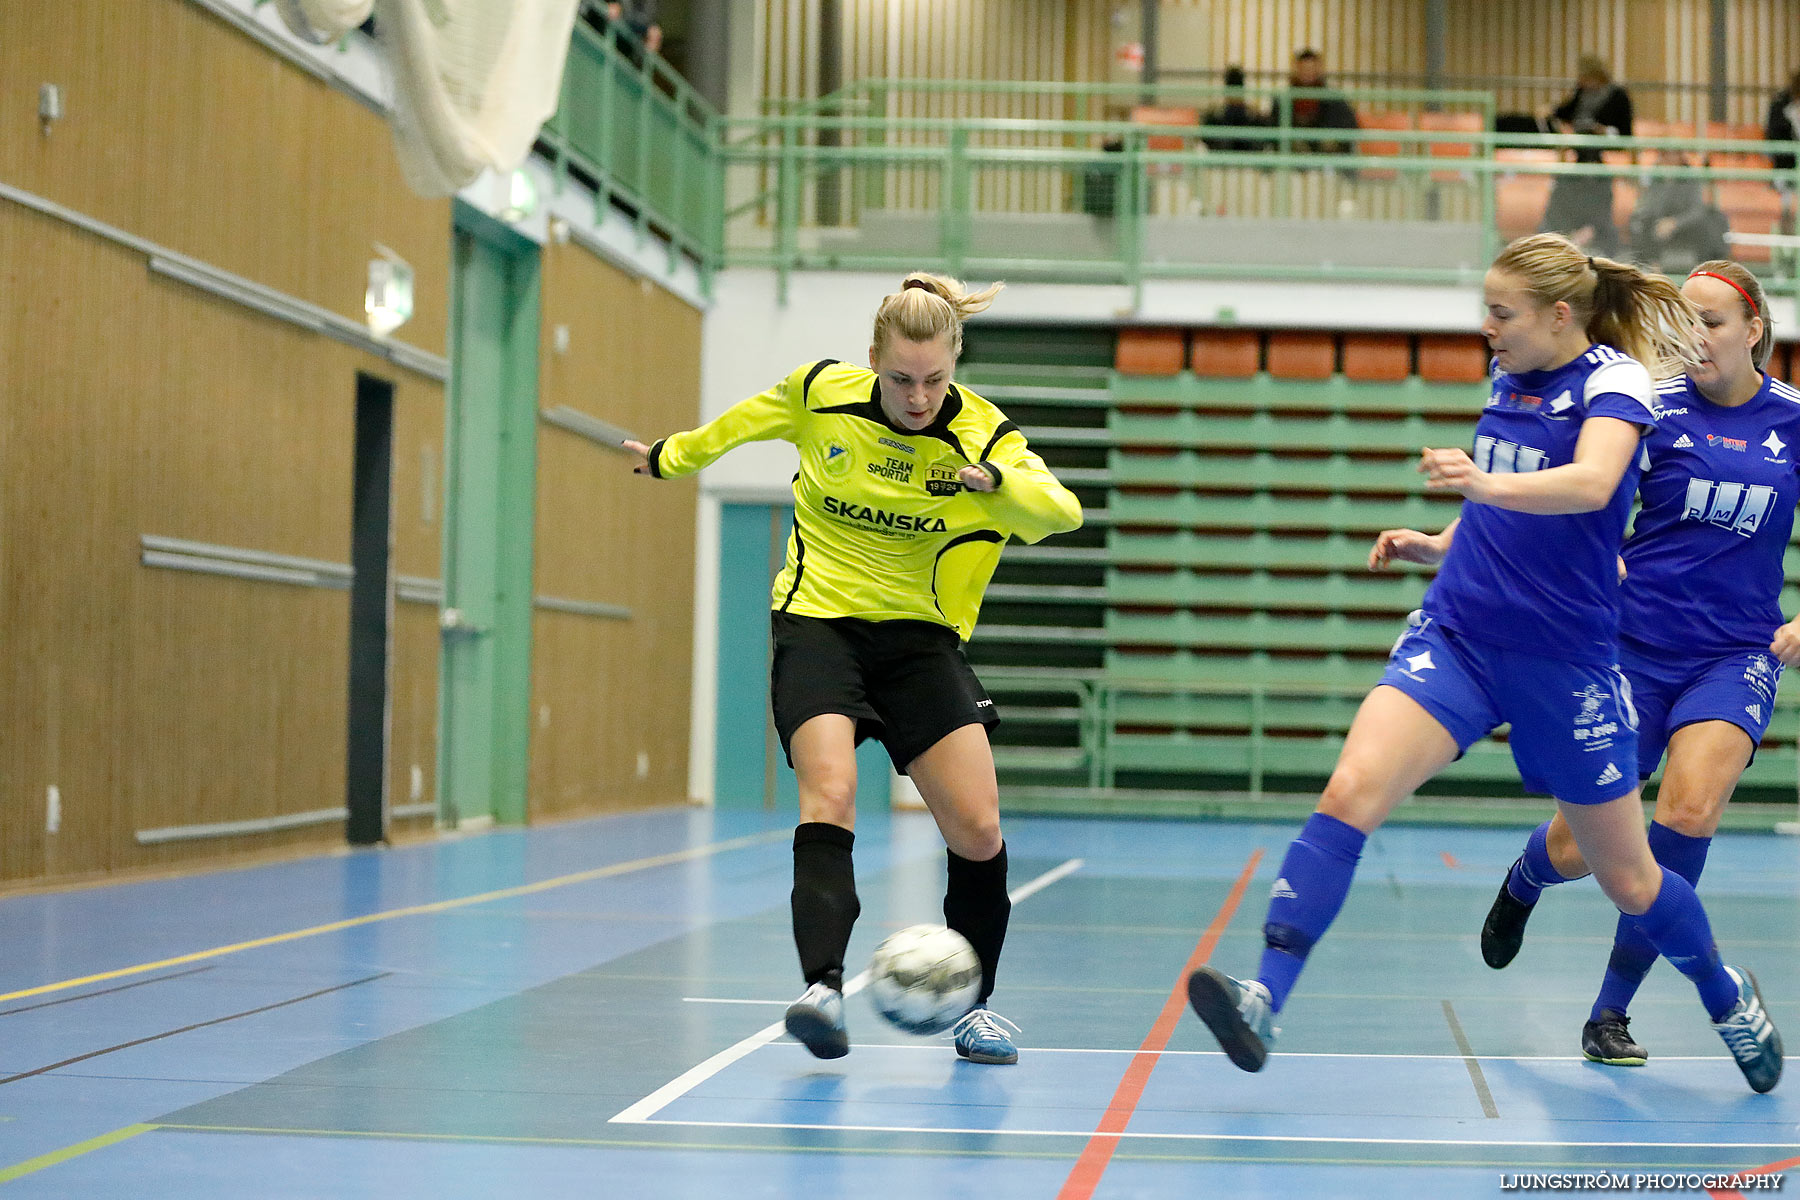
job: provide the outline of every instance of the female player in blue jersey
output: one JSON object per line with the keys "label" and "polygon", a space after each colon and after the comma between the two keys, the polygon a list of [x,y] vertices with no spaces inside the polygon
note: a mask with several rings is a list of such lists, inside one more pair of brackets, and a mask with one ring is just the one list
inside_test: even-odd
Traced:
{"label": "female player in blue jersey", "polygon": [[1281,1009],[1309,954],[1342,906],[1365,841],[1399,802],[1499,724],[1511,722],[1510,746],[1527,790],[1550,793],[1604,892],[1697,987],[1710,1016],[1755,1091],[1767,1091],[1779,1076],[1782,1048],[1749,975],[1721,964],[1704,910],[1687,880],[1657,863],[1647,842],[1636,778],[1636,718],[1617,668],[1618,588],[1616,556],[1637,482],[1641,435],[1658,423],[1648,362],[1660,367],[1696,359],[1694,310],[1670,283],[1622,263],[1588,257],[1559,234],[1543,234],[1516,241],[1498,256],[1484,280],[1484,334],[1494,352],[1492,392],[1476,429],[1473,456],[1459,449],[1425,449],[1418,467],[1432,488],[1453,490],[1466,498],[1440,572],[1426,594],[1420,619],[1396,644],[1385,673],[1360,708],[1317,809],[1283,859],[1264,925],[1265,949],[1256,978],[1242,982],[1207,966],[1189,976],[1189,1001],[1236,1066],[1253,1072],[1263,1066]]}
{"label": "female player in blue jersey", "polygon": [[[1625,547],[1619,661],[1640,717],[1637,771],[1645,779],[1669,755],[1648,837],[1656,861],[1696,886],[1725,806],[1767,728],[1783,666],[1800,661],[1800,622],[1784,622],[1779,605],[1784,553],[1794,525],[1800,433],[1800,391],[1762,373],[1774,342],[1763,291],[1753,274],[1737,263],[1714,261],[1697,266],[1681,289],[1701,314],[1701,361],[1658,386],[1659,424],[1644,444],[1648,464],[1640,485],[1642,507]],[[1543,888],[1588,873],[1566,823],[1557,817],[1534,830],[1499,891],[1481,933],[1482,954],[1490,966],[1502,969],[1517,955],[1530,914]],[[1648,1053],[1629,1035],[1627,1007],[1658,954],[1634,921],[1621,915],[1601,988],[1581,1035],[1585,1057],[1612,1065],[1643,1065]]]}

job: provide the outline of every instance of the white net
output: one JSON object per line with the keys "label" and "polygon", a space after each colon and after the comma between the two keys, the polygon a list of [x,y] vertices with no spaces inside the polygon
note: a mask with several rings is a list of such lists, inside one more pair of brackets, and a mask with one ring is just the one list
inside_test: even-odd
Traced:
{"label": "white net", "polygon": [[[579,0],[375,0],[377,30],[386,51],[394,81],[393,125],[401,164],[410,185],[425,195],[448,195],[471,183],[485,168],[509,172],[525,159],[541,125],[556,111],[565,63]],[[347,0],[299,0],[305,3],[339,3]]]}

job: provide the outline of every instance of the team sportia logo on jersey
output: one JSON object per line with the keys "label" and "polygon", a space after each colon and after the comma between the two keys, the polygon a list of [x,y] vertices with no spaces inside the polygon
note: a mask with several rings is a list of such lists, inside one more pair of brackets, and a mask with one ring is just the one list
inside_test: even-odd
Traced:
{"label": "team sportia logo on jersey", "polygon": [[1706,439],[1709,447],[1722,448],[1738,452],[1747,452],[1748,446],[1748,440],[1726,437],[1721,435],[1707,434]]}
{"label": "team sportia logo on jersey", "polygon": [[962,488],[956,467],[949,465],[933,464],[928,466],[925,487],[927,493],[934,496],[948,496],[957,494]]}
{"label": "team sportia logo on jersey", "polygon": [[866,469],[870,474],[899,483],[909,483],[912,477],[913,464],[906,460],[890,456],[882,463],[868,463]]}
{"label": "team sportia logo on jersey", "polygon": [[847,477],[853,465],[853,457],[848,446],[840,441],[833,439],[826,444],[823,450],[822,471],[828,477],[835,480],[841,480]]}
{"label": "team sportia logo on jersey", "polygon": [[858,504],[827,495],[823,499],[822,507],[827,514],[865,525],[907,533],[947,533],[947,525],[942,518],[893,513],[866,505]]}

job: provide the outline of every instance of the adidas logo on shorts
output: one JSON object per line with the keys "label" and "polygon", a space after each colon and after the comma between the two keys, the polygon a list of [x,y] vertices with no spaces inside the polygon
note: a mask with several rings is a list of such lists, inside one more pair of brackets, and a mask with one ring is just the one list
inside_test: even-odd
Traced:
{"label": "adidas logo on shorts", "polygon": [[1598,786],[1614,783],[1622,779],[1622,774],[1614,763],[1608,763],[1606,767],[1596,779],[1594,783]]}
{"label": "adidas logo on shorts", "polygon": [[1673,445],[1676,449],[1693,448],[1694,444],[1689,436],[1684,433],[1677,438]]}
{"label": "adidas logo on shorts", "polygon": [[1291,887],[1285,877],[1279,877],[1275,882],[1271,891],[1271,898],[1297,899],[1297,894]]}
{"label": "adidas logo on shorts", "polygon": [[1745,707],[1744,711],[1748,714],[1755,720],[1760,722],[1763,718],[1762,710],[1760,704],[1752,704]]}

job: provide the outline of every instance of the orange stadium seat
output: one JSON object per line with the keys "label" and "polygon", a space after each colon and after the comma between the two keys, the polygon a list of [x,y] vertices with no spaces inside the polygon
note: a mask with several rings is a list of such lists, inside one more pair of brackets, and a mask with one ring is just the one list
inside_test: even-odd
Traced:
{"label": "orange stadium seat", "polygon": [[1496,185],[1496,221],[1501,238],[1507,242],[1536,232],[1544,217],[1552,184],[1551,176],[1543,175],[1522,175],[1500,177]]}
{"label": "orange stadium seat", "polygon": [[[1145,105],[1132,108],[1129,119],[1135,123],[1168,126],[1199,126],[1199,109],[1191,107]],[[1180,151],[1187,147],[1189,138],[1177,135],[1153,135],[1147,138],[1147,149],[1154,151]]]}
{"label": "orange stadium seat", "polygon": [[1191,368],[1197,376],[1216,378],[1251,378],[1259,370],[1260,336],[1255,330],[1236,329],[1200,328],[1192,331]]}
{"label": "orange stadium seat", "polygon": [[1121,374],[1145,376],[1173,376],[1180,373],[1185,362],[1182,330],[1169,328],[1128,328],[1120,330],[1115,352],[1115,367]]}
{"label": "orange stadium seat", "polygon": [[1460,335],[1421,334],[1418,341],[1418,368],[1421,378],[1429,382],[1446,383],[1478,383],[1488,377],[1488,352],[1484,340],[1476,335]]}
{"label": "orange stadium seat", "polygon": [[[1413,128],[1412,114],[1402,111],[1367,110],[1357,113],[1358,124],[1362,129],[1408,131]],[[1359,143],[1359,153],[1366,156],[1392,158],[1404,154],[1400,141],[1364,140]],[[1361,178],[1368,180],[1392,180],[1398,177],[1399,171],[1392,167],[1362,168]]]}
{"label": "orange stadium seat", "polygon": [[[1482,115],[1474,112],[1460,113],[1421,112],[1418,119],[1418,128],[1423,131],[1437,131],[1471,133],[1481,133],[1484,127]],[[1477,148],[1473,142],[1434,142],[1429,145],[1429,154],[1435,158],[1474,158]],[[1439,182],[1453,182],[1466,177],[1462,171],[1433,171],[1431,178]]]}
{"label": "orange stadium seat", "polygon": [[[1721,180],[1715,184],[1715,200],[1719,208],[1726,214],[1731,232],[1766,234],[1777,232],[1781,213],[1780,196],[1770,184],[1753,180]],[[1770,247],[1762,245],[1734,242],[1731,246],[1732,257],[1747,263],[1767,263],[1770,259]]]}
{"label": "orange stadium seat", "polygon": [[1399,382],[1411,373],[1411,345],[1405,335],[1346,333],[1343,338],[1343,372],[1349,380],[1372,382]]}
{"label": "orange stadium seat", "polygon": [[[1754,169],[1769,169],[1770,161],[1766,154],[1746,150],[1716,152],[1709,157],[1710,165]],[[1708,136],[1751,142],[1759,142],[1763,139],[1764,129],[1759,123],[1714,123],[1708,126]]]}
{"label": "orange stadium seat", "polygon": [[1335,371],[1336,348],[1334,336],[1328,332],[1273,332],[1269,335],[1267,363],[1268,372],[1275,378],[1298,380],[1321,380],[1329,378]]}

